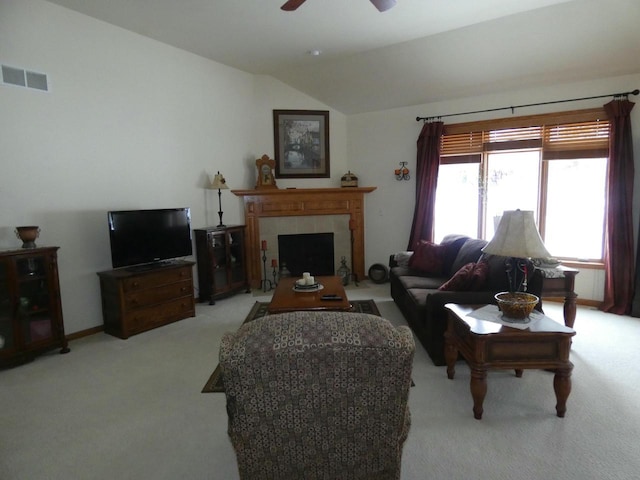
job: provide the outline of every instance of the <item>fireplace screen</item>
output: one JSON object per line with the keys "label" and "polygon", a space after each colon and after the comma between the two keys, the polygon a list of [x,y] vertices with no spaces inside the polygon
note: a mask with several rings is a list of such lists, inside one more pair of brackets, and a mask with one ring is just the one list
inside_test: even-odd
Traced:
{"label": "fireplace screen", "polygon": [[293,277],[302,276],[302,272],[310,272],[313,276],[330,275],[335,275],[334,252],[334,233],[309,233],[305,234],[300,234],[278,235],[278,240],[279,262],[281,266],[285,264]]}

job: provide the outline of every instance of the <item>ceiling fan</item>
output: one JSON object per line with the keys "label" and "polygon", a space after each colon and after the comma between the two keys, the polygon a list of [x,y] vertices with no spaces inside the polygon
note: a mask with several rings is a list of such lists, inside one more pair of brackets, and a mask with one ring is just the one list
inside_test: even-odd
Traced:
{"label": "ceiling fan", "polygon": [[[370,0],[371,3],[381,12],[388,10],[397,4],[397,0]],[[289,0],[283,5],[282,5],[281,9],[287,11],[293,11],[300,7],[306,0]]]}

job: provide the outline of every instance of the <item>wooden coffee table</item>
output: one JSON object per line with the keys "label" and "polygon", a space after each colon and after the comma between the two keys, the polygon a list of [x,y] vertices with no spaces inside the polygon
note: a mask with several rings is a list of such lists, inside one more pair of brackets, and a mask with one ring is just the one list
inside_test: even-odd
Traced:
{"label": "wooden coffee table", "polygon": [[[349,311],[352,307],[348,300],[340,277],[336,276],[321,276],[315,277],[319,284],[323,286],[321,290],[309,292],[303,291],[294,291],[293,286],[298,277],[281,278],[275,290],[271,301],[267,308],[270,314],[302,310],[331,311]],[[342,298],[340,300],[322,300],[323,295],[334,295]]]}
{"label": "wooden coffee table", "polygon": [[[566,410],[566,402],[571,390],[571,376],[573,365],[569,360],[569,356],[572,339],[576,332],[570,328],[542,315],[525,329],[517,329],[487,320],[481,320],[469,315],[485,305],[460,305],[451,303],[444,306],[449,311],[448,327],[445,333],[445,354],[448,378],[453,379],[455,372],[455,364],[459,352],[471,368],[470,388],[474,404],[473,409],[475,419],[482,419],[483,403],[487,390],[487,370],[491,368],[514,369],[517,377],[522,377],[522,369],[547,369],[555,372],[553,383],[556,399],[556,411],[558,417],[564,417]],[[490,306],[496,309],[494,314],[490,309],[489,314],[497,318],[501,315],[495,306]]]}

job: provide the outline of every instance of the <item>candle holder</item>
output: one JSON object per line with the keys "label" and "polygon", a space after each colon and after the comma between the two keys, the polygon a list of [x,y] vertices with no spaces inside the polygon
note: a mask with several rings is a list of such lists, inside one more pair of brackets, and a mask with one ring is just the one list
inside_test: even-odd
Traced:
{"label": "candle holder", "polygon": [[273,272],[272,270],[273,281],[272,283],[274,287],[278,285],[277,282],[276,278],[277,276],[277,267],[274,265],[272,265]]}
{"label": "candle holder", "polygon": [[[262,290],[265,292],[272,290],[275,282],[273,282],[267,278],[266,259],[267,259],[266,252],[266,248],[261,248],[262,252],[263,270]],[[266,247],[265,242],[263,242],[262,247]]]}
{"label": "candle holder", "polygon": [[406,166],[408,162],[404,161],[406,162],[399,162],[401,167],[402,168],[396,169],[394,170],[394,174],[397,180],[399,181],[403,180],[407,180],[407,182],[410,178],[409,170]]}

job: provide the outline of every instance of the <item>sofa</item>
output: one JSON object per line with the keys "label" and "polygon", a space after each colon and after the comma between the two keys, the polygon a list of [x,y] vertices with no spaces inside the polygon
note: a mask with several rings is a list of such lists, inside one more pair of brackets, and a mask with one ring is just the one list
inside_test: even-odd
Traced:
{"label": "sofa", "polygon": [[[444,333],[446,329],[448,317],[444,305],[448,303],[469,304],[496,304],[494,295],[499,292],[509,290],[509,282],[505,267],[505,257],[484,254],[481,249],[489,242],[460,235],[448,235],[438,245],[423,241],[412,251],[399,252],[390,256],[389,263],[389,275],[391,295],[435,365],[445,365],[444,348]],[[542,287],[542,279],[538,271],[528,262],[527,275],[527,291],[539,297]],[[536,309],[541,310],[540,303]]]}
{"label": "sofa", "polygon": [[402,449],[411,424],[408,401],[415,344],[410,329],[405,326],[395,327],[386,319],[365,313],[297,311],[268,316],[246,323],[235,333],[227,333],[223,336],[219,356],[227,403],[228,432],[236,454],[241,479],[337,479],[400,480]]}

